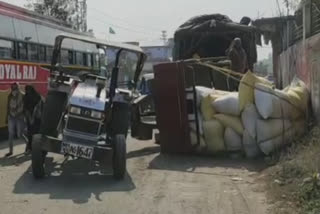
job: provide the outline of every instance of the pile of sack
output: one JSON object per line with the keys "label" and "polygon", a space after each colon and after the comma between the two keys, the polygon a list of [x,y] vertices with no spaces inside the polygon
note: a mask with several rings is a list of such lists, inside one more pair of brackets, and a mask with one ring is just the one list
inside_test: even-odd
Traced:
{"label": "pile of sack", "polygon": [[244,152],[248,158],[253,158],[263,154],[268,155],[277,149],[299,137],[304,134],[306,125],[306,117],[309,99],[309,94],[306,85],[300,80],[296,78],[292,81],[291,85],[283,90],[278,90],[273,87],[272,83],[263,78],[256,76],[250,72],[247,72],[240,82],[239,92],[230,92],[222,91],[200,87],[196,87],[198,104],[198,128],[200,136],[199,141],[194,123],[190,124],[191,130],[191,141],[193,145],[199,145],[197,149],[201,153],[214,154],[224,152]]}

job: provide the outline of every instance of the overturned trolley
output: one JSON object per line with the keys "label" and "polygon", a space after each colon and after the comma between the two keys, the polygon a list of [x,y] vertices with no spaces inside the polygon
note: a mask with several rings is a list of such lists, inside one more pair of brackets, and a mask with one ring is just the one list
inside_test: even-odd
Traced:
{"label": "overturned trolley", "polygon": [[254,64],[257,60],[257,50],[256,45],[261,43],[260,33],[254,26],[248,26],[250,19],[246,18],[242,19],[241,23],[233,22],[229,17],[219,14],[211,14],[192,18],[180,26],[175,33],[173,55],[174,62],[159,64],[154,67],[155,72],[154,85],[154,94],[157,124],[160,134],[161,147],[163,152],[186,153],[194,152],[196,146],[192,145],[192,136],[200,144],[200,134],[201,124],[199,108],[200,99],[196,92],[196,87],[199,86],[226,91],[237,91],[239,82],[241,75],[234,75],[234,79],[224,73],[219,72],[220,68],[231,69],[231,62],[226,53],[235,38],[241,38],[243,46],[248,58],[248,66],[251,70]]}
{"label": "overturned trolley", "polygon": [[[53,53],[52,66],[50,71],[49,90],[44,107],[40,134],[34,136],[32,155],[32,167],[34,178],[42,178],[45,174],[45,156],[49,152],[102,162],[108,155],[112,155],[114,176],[117,179],[122,179],[126,172],[126,138],[130,122],[131,102],[135,98],[134,89],[144,63],[145,55],[141,49],[137,46],[122,44],[111,43],[80,36],[58,35],[56,39]],[[98,54],[91,54],[91,58],[80,54],[83,60],[93,64],[96,59],[98,66],[89,71],[71,69],[57,62],[64,57],[61,47],[64,42],[73,47],[83,43],[87,44],[90,48],[96,48]],[[73,57],[72,54],[66,57]],[[113,68],[109,70],[111,64]]]}

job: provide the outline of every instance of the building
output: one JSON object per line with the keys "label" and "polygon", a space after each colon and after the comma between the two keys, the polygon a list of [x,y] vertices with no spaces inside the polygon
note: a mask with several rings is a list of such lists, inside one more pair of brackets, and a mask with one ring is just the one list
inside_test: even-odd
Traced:
{"label": "building", "polygon": [[158,64],[164,62],[168,62],[172,61],[173,40],[173,39],[169,39],[166,45],[145,46],[143,46],[141,47],[148,57],[146,62],[144,66],[143,72],[146,73],[152,73],[153,71],[153,65]]}
{"label": "building", "polygon": [[313,112],[318,122],[320,121],[320,39],[320,4],[314,0],[304,0],[294,16],[279,17],[267,18],[256,20],[253,24],[262,31],[266,42],[271,41],[273,49],[273,71],[277,88],[283,88],[289,85],[293,78],[296,76],[305,82],[311,94],[312,106]]}

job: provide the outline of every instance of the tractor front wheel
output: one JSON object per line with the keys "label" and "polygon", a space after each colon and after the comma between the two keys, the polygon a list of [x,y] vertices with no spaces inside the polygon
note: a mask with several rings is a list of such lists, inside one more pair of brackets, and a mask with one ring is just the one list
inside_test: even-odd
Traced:
{"label": "tractor front wheel", "polygon": [[124,179],[126,172],[126,139],[125,135],[116,135],[114,139],[114,143],[113,160],[113,174],[115,179],[120,180]]}
{"label": "tractor front wheel", "polygon": [[33,175],[36,179],[40,179],[44,177],[45,175],[45,159],[46,155],[45,151],[42,150],[41,144],[42,136],[40,135],[36,135],[33,137],[31,158],[32,160],[32,169]]}

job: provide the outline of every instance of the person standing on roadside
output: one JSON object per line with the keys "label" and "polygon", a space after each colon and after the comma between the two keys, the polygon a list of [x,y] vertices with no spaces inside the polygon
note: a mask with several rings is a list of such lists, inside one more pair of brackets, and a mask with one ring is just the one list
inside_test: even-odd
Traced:
{"label": "person standing on roadside", "polygon": [[31,151],[32,147],[32,137],[33,135],[38,133],[40,128],[40,121],[39,117],[37,117],[35,113],[36,111],[36,106],[40,103],[38,102],[42,101],[40,94],[35,90],[33,86],[29,85],[28,84],[25,88],[24,105],[24,112],[26,121],[27,131],[27,143],[25,151],[27,153]]}
{"label": "person standing on roadside", "polygon": [[[226,54],[229,58],[231,61],[231,70],[236,72],[239,73],[244,74],[247,72],[248,68],[248,64],[247,55],[242,45],[242,42],[240,38],[235,38],[231,43],[231,44],[228,50],[226,50]],[[228,79],[229,90],[234,91],[238,91],[239,83],[238,81]]]}
{"label": "person standing on roadside", "polygon": [[231,70],[235,71],[236,72],[244,74],[247,72],[248,68],[248,63],[246,51],[244,49],[242,45],[242,42],[240,38],[235,38],[232,42],[229,48],[226,52],[226,55],[230,58],[231,62]]}
{"label": "person standing on roadside", "polygon": [[20,91],[18,83],[13,83],[11,86],[11,91],[8,97],[7,116],[8,125],[9,139],[9,153],[5,154],[7,158],[13,154],[13,143],[15,135],[19,138],[21,137],[24,125],[24,107],[23,103],[24,97],[23,93]]}

